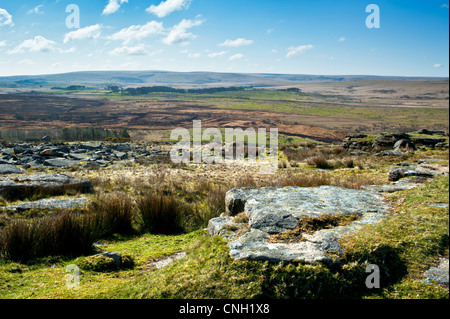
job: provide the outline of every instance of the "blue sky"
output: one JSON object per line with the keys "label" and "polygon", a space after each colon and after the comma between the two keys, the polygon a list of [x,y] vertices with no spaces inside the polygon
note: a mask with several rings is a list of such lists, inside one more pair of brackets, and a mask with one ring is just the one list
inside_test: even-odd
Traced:
{"label": "blue sky", "polygon": [[[0,0],[0,75],[44,74],[91,70],[141,70],[202,71],[258,73],[321,74],[329,75],[344,74],[420,76],[449,76],[449,0],[418,1],[414,0],[371,0],[367,1],[331,0],[127,0],[48,0],[19,1]],[[368,28],[366,6],[376,4],[380,11],[380,28]],[[66,24],[66,19],[73,12],[66,13],[66,7],[73,4],[79,8],[80,26],[76,28]]]}

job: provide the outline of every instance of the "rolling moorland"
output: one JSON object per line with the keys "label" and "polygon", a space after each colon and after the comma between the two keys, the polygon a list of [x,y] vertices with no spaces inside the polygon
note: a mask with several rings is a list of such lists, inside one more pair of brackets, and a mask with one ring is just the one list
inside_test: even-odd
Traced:
{"label": "rolling moorland", "polygon": [[[71,74],[52,76],[0,78],[0,167],[3,171],[0,177],[0,298],[11,299],[33,298],[218,299],[290,298],[311,299],[396,299],[401,298],[448,299],[448,282],[435,275],[448,260],[448,142],[448,79],[425,79],[267,75],[248,75],[104,72],[92,74]],[[257,222],[249,209],[234,209],[238,203],[226,196],[232,188],[296,187],[313,189],[330,186],[349,191],[376,192],[387,206],[380,223],[367,222],[362,230],[339,237],[339,246],[326,261],[284,260],[284,254],[262,258],[231,258],[230,251],[233,242],[250,236]],[[174,142],[170,140],[170,131],[176,127],[192,128],[192,120],[201,120],[203,128],[279,128],[278,170],[274,176],[261,174],[258,163],[250,163],[247,159],[229,164],[173,164],[168,154]],[[268,235],[269,244],[285,248],[315,242],[311,238],[323,231],[343,229],[362,218],[358,212],[341,219],[329,213],[317,218],[298,218],[291,229]],[[365,284],[368,264],[380,266],[381,287],[370,290]],[[79,285],[74,287],[67,284],[73,269],[70,264],[80,268]],[[167,87],[147,94],[137,94],[129,88]],[[214,229],[212,221],[218,218],[227,221]],[[167,92],[168,86],[180,91]],[[224,90],[206,90],[220,87]]]}

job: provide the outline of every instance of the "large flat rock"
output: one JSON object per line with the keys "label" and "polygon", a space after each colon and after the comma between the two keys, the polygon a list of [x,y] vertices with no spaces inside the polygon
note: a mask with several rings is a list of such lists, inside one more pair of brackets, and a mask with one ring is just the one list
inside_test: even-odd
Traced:
{"label": "large flat rock", "polygon": [[[243,210],[249,217],[249,231],[233,241],[229,242],[230,254],[234,259],[254,259],[276,261],[292,261],[319,262],[332,261],[329,252],[343,252],[338,240],[344,236],[361,230],[368,225],[374,225],[384,218],[388,208],[382,197],[376,192],[369,190],[357,190],[331,186],[324,186],[312,188],[291,187],[279,188],[268,187],[260,188],[246,188],[230,190],[226,195],[229,215],[235,215]],[[335,216],[340,215],[350,215],[355,216],[356,220],[350,224],[333,228],[319,230],[311,234],[304,234],[301,241],[287,243],[270,241],[271,236],[294,230],[299,225],[299,221],[304,217],[318,218],[325,215]],[[221,227],[233,224],[231,217],[220,217],[210,221],[209,230],[210,235],[222,235]]]}
{"label": "large flat rock", "polygon": [[35,174],[31,175],[19,176],[14,178],[8,177],[0,178],[0,196],[1,196],[8,200],[20,200],[37,193],[41,192],[50,192],[54,195],[59,194],[64,194],[66,191],[73,190],[83,193],[89,193],[93,192],[93,185],[89,180],[73,177],[63,174]]}
{"label": "large flat rock", "polygon": [[18,174],[22,173],[22,169],[19,168],[14,165],[8,164],[1,164],[0,162],[0,175],[17,174]]}
{"label": "large flat rock", "polygon": [[46,210],[44,209],[54,210],[75,209],[84,207],[88,202],[88,198],[60,198],[62,199],[54,198],[51,199],[44,199],[36,201],[30,202],[24,202],[17,205],[12,205],[1,207],[0,206],[0,210],[7,211],[20,212],[27,211],[33,209]]}

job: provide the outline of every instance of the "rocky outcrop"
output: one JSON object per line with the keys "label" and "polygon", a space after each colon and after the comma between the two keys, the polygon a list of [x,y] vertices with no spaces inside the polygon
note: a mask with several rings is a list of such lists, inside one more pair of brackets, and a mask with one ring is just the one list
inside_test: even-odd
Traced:
{"label": "rocky outcrop", "polygon": [[89,180],[77,178],[62,174],[33,174],[35,175],[19,176],[14,178],[6,177],[0,178],[0,196],[8,200],[20,200],[35,194],[44,193],[51,195],[65,194],[68,191],[76,191],[82,193],[92,193],[94,189],[92,184]]}
{"label": "rocky outcrop", "polygon": [[[339,244],[338,239],[347,234],[358,231],[368,225],[373,225],[385,217],[387,207],[382,198],[374,192],[365,190],[354,190],[331,186],[324,186],[313,188],[303,188],[297,187],[275,188],[271,187],[234,189],[227,193],[228,203],[239,203],[236,207],[244,207],[244,211],[249,217],[247,232],[237,238],[233,237],[233,229],[237,226],[229,215],[210,220],[208,230],[210,235],[224,235],[228,238],[233,238],[229,244],[231,257],[238,259],[254,259],[276,261],[328,262],[332,260],[329,251],[342,252]],[[272,236],[280,234],[284,234],[297,228],[303,217],[318,218],[326,216],[354,215],[356,220],[350,224],[319,230],[311,234],[303,234],[302,239],[296,242],[272,242]],[[235,205],[231,205],[230,214],[234,214],[240,210],[234,210]]]}
{"label": "rocky outcrop", "polygon": [[342,147],[355,155],[363,155],[367,152],[374,152],[381,156],[396,156],[403,155],[404,152],[415,151],[418,147],[441,148],[448,148],[449,147],[445,132],[439,131],[431,131],[424,129],[420,130],[420,131],[408,133],[382,133],[376,136],[371,136],[364,134],[350,134],[343,140]]}
{"label": "rocky outcrop", "polygon": [[434,159],[430,160],[421,160],[416,164],[409,163],[408,165],[403,165],[400,167],[393,167],[389,172],[389,181],[398,181],[403,178],[414,178],[420,181],[420,180],[432,178],[435,176],[448,176],[449,172],[448,160],[444,159]]}
{"label": "rocky outcrop", "polygon": [[375,152],[378,152],[386,150],[392,150],[398,143],[407,144],[411,144],[410,135],[409,135],[405,133],[383,133],[376,138],[372,146],[372,150]]}
{"label": "rocky outcrop", "polygon": [[[43,144],[39,145],[27,144],[18,144],[13,147],[5,148],[0,146],[0,165],[5,165],[20,166],[25,169],[30,168],[43,168],[50,167],[65,168],[74,166],[83,167],[105,167],[122,163],[132,163],[137,160],[157,161],[159,157],[169,157],[169,152],[162,152],[159,147],[155,147],[149,150],[143,145],[128,143],[118,144],[97,142],[92,142],[88,143],[62,144]],[[12,174],[10,173],[2,173],[3,169],[0,166],[0,174]]]}

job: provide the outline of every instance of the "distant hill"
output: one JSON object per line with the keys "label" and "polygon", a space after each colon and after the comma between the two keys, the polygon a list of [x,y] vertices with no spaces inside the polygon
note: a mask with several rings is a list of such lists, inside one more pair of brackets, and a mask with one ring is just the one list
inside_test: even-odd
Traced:
{"label": "distant hill", "polygon": [[50,84],[54,83],[72,85],[86,85],[93,86],[118,85],[126,87],[149,85],[165,85],[190,87],[209,86],[225,86],[229,85],[252,86],[263,86],[286,85],[298,83],[317,82],[335,82],[365,80],[395,80],[418,81],[448,80],[448,78],[434,77],[413,77],[391,76],[349,75],[338,76],[332,75],[276,74],[269,74],[265,73],[257,74],[231,73],[199,72],[176,72],[154,71],[90,71],[86,72],[78,72],[58,74],[29,76],[16,76],[0,77],[0,83],[35,84]]}

